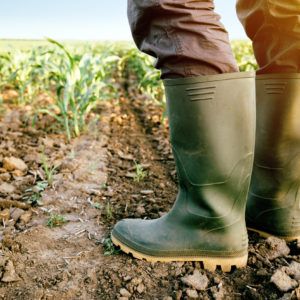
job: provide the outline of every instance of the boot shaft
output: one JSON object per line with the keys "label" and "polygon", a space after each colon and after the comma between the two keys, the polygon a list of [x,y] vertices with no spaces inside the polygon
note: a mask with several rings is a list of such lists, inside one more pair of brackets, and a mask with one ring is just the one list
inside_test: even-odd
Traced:
{"label": "boot shaft", "polygon": [[288,239],[300,235],[300,199],[299,195],[300,177],[300,74],[269,74],[267,75],[259,75],[256,80],[257,98],[257,128],[256,139],[255,160],[250,192],[247,207],[247,222],[249,227]]}
{"label": "boot shaft", "polygon": [[[189,205],[195,213],[210,217],[228,216],[236,213],[243,212],[245,207],[245,198],[248,191],[253,161],[255,137],[255,83],[253,73],[234,73],[218,75],[173,80],[165,80],[167,103],[170,126],[171,143],[176,162],[180,186],[189,190],[198,201],[189,201]],[[244,198],[233,203],[234,199]],[[232,209],[235,204],[235,210]]]}

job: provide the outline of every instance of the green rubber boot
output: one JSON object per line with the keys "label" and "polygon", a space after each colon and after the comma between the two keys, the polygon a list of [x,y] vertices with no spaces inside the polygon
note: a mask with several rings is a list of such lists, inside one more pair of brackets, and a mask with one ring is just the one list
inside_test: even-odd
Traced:
{"label": "green rubber boot", "polygon": [[231,270],[231,266],[246,267],[247,259],[248,240],[245,219],[245,209],[253,163],[255,135],[255,88],[254,73],[234,73],[179,79],[164,80],[166,91],[171,140],[176,164],[179,183],[179,191],[175,204],[168,214],[156,220],[126,219],[117,223],[112,232],[112,242],[127,253],[131,253],[134,257],[152,262],[189,261],[201,261],[204,268],[213,271],[219,266],[226,272]]}
{"label": "green rubber boot", "polygon": [[248,229],[256,231],[265,237],[272,235],[288,240],[291,240],[300,238],[300,123],[300,74],[257,75],[257,126],[255,160],[251,185],[247,207],[246,216]]}

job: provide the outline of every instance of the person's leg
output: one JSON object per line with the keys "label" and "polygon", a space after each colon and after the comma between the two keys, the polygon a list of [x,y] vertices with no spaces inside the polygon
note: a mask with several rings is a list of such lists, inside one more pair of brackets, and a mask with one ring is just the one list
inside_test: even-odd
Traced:
{"label": "person's leg", "polygon": [[237,5],[237,13],[240,20],[244,27],[248,37],[252,40],[255,56],[259,65],[259,69],[256,74],[283,73],[300,73],[300,0],[294,0],[283,1],[279,0],[238,0]]}
{"label": "person's leg", "polygon": [[214,10],[214,4],[212,0],[145,0],[128,0],[128,16],[132,34],[137,46],[140,50],[157,58],[156,67],[162,71],[162,78],[188,77],[200,75],[210,75],[215,74],[237,72],[238,68],[232,53],[228,38],[228,34],[220,22],[220,17]]}
{"label": "person's leg", "polygon": [[178,174],[179,190],[176,201],[170,212],[161,218],[154,220],[121,220],[112,230],[112,241],[124,251],[132,254],[137,258],[153,261],[201,261],[206,269],[214,271],[218,265],[225,271],[230,271],[232,266],[243,267],[247,264],[248,242],[245,220],[245,207],[253,163],[255,116],[255,94],[253,74],[238,72],[225,31],[219,22],[219,17],[213,12],[213,1],[171,0],[150,1],[136,0],[129,0],[129,17],[136,42],[140,49],[158,58],[157,68],[161,68],[164,79],[170,128],[171,142]]}
{"label": "person's leg", "polygon": [[257,91],[257,125],[255,159],[253,174],[247,207],[247,228],[257,231],[263,236],[274,235],[288,240],[300,238],[300,199],[299,195],[300,177],[300,62],[300,0],[283,1],[277,0],[239,0],[237,4],[238,15],[248,35],[252,40],[255,54],[259,67],[256,83]]}

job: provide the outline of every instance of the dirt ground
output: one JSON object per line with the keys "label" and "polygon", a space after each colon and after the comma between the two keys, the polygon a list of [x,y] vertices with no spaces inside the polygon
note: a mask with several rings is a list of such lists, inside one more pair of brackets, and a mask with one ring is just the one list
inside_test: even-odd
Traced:
{"label": "dirt ground", "polygon": [[[178,299],[300,299],[300,244],[296,241],[287,244],[282,240],[274,238],[264,239],[250,232],[249,260],[246,268],[225,273],[219,270],[213,273],[201,269],[200,263],[150,263],[136,260],[120,252],[112,246],[109,236],[112,226],[119,220],[126,217],[141,218],[158,218],[169,210],[176,196],[176,171],[168,139],[168,123],[162,117],[162,108],[148,101],[145,97],[131,89],[118,98],[101,105],[94,111],[88,130],[84,135],[68,144],[47,117],[39,117],[33,128],[29,117],[32,107],[16,108],[7,101],[1,114],[0,125],[0,299],[44,299],[160,299],[165,300]],[[44,166],[56,167],[50,181]],[[47,179],[51,182],[44,188],[38,189]],[[141,167],[141,174],[136,173],[137,166]]]}

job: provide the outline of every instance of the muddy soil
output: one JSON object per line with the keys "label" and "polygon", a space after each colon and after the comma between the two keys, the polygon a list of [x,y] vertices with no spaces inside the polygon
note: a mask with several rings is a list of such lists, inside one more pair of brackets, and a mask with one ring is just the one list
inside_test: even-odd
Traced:
{"label": "muddy soil", "polygon": [[[89,130],[81,137],[68,144],[47,117],[40,118],[32,128],[29,116],[30,109],[6,105],[0,120],[0,220],[0,299],[147,299],[300,299],[300,245],[296,241],[288,244],[276,238],[263,239],[250,232],[249,260],[246,268],[226,274],[219,270],[213,273],[201,269],[200,263],[150,263],[136,260],[113,247],[109,238],[111,228],[120,219],[129,217],[138,218],[158,218],[169,210],[176,197],[176,171],[168,139],[168,125],[162,114],[162,108],[148,101],[134,89],[129,89],[129,93],[98,107],[91,119]],[[51,180],[45,170],[45,163],[50,169],[55,166]],[[46,181],[50,181],[41,190],[38,188]],[[16,160],[10,161],[13,156]]]}

